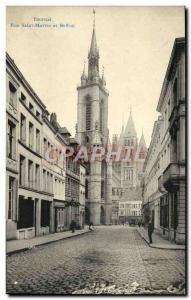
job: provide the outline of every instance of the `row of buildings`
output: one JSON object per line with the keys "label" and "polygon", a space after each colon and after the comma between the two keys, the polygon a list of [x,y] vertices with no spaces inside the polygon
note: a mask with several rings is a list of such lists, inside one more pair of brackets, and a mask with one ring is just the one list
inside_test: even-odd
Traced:
{"label": "row of buildings", "polygon": [[[6,58],[7,74],[7,99],[6,103],[7,121],[7,158],[6,162],[7,174],[7,239],[15,238],[22,239],[69,229],[72,220],[76,221],[78,227],[80,228],[91,221],[95,225],[106,224],[104,225],[132,222],[137,223],[141,217],[141,205],[142,201],[140,187],[142,172],[147,150],[143,134],[138,144],[137,134],[131,112],[125,130],[123,127],[119,138],[115,134],[111,145],[109,140],[108,117],[108,94],[104,72],[100,76],[99,67],[99,55],[94,24],[88,56],[88,74],[84,69],[81,76],[81,81],[77,88],[78,96],[76,136],[72,138],[66,127],[61,127],[58,123],[55,113],[49,113],[44,104],[35,93],[8,54]],[[97,158],[92,162],[73,161],[72,157],[68,159],[63,158],[62,151],[63,147],[72,146],[75,154],[79,145],[88,148],[103,147],[107,153],[112,146],[112,154],[121,146],[124,150],[126,146],[131,148],[130,161],[101,160]]]}
{"label": "row of buildings", "polygon": [[[61,127],[57,120],[55,113],[50,113],[31,87],[8,54],[6,56],[7,95],[6,100],[7,147],[6,156],[6,200],[7,239],[22,239],[69,229],[72,220],[75,220],[77,227],[81,228],[91,221],[95,225],[110,224],[147,222],[151,218],[155,228],[165,237],[178,243],[185,243],[185,216],[186,212],[185,187],[185,53],[185,38],[176,39],[174,45],[162,88],[157,108],[160,115],[154,125],[150,146],[147,150],[143,132],[139,142],[131,112],[126,127],[121,130],[120,136],[114,135],[111,144],[109,139],[108,118],[108,94],[104,72],[100,76],[99,67],[99,51],[97,45],[94,23],[90,47],[88,55],[88,73],[83,70],[80,83],[77,88],[78,97],[76,135],[73,139],[66,127]],[[68,146],[72,147],[74,157],[80,146],[93,149],[104,148],[107,154],[111,150],[112,155],[116,156],[118,149],[122,147],[125,157],[130,148],[129,159],[100,160],[99,154],[93,161],[73,160],[73,156],[66,158],[63,154],[63,148]]]}
{"label": "row of buildings", "polygon": [[157,231],[165,238],[180,244],[185,242],[186,230],[186,144],[185,117],[186,113],[185,86],[185,38],[176,38],[174,44],[167,69],[157,107],[157,110],[160,114],[157,120],[155,121],[148,153],[143,167],[144,177],[142,182],[143,196],[143,216],[146,222],[150,217],[154,225],[155,231]]}
{"label": "row of buildings", "polygon": [[76,162],[62,155],[63,147],[70,146],[75,150],[78,144],[76,140],[72,138],[66,127],[62,127],[58,124],[55,113],[50,114],[43,103],[39,98],[23,76],[10,56],[6,54],[6,115],[7,137],[6,166],[6,177],[7,191],[6,199],[7,239],[21,239],[28,238],[53,232],[57,232],[69,229],[72,220],[75,220],[78,227],[80,228],[84,226],[85,218],[85,186],[86,166],[80,161]]}

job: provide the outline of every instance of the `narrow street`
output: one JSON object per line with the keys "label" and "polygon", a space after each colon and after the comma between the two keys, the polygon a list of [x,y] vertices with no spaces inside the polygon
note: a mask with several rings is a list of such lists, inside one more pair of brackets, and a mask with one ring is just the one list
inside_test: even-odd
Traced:
{"label": "narrow street", "polygon": [[184,265],[185,261],[185,252],[182,250],[163,250],[151,248],[139,235],[135,228],[131,228],[119,226],[98,227],[92,232],[72,238],[11,255],[7,257],[7,293],[14,294],[23,294],[27,293],[34,294],[70,294],[75,291],[91,285],[96,282],[112,284],[119,286],[129,283],[137,282],[143,287],[153,288],[155,290],[162,288],[166,288],[171,284],[184,280],[185,269]]}

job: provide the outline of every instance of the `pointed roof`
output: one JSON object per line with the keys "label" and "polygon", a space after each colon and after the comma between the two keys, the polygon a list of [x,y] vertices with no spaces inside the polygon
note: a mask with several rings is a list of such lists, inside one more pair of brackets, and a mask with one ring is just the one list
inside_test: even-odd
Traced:
{"label": "pointed roof", "polygon": [[83,71],[81,77],[81,79],[86,79],[87,77],[85,73],[85,62],[84,60],[84,64]]}
{"label": "pointed roof", "polygon": [[146,148],[147,149],[146,143],[145,140],[143,130],[142,133],[139,143],[139,147]]}
{"label": "pointed roof", "polygon": [[91,43],[90,48],[89,54],[90,56],[92,55],[96,56],[98,53],[97,43],[96,38],[95,28],[93,28]]}
{"label": "pointed roof", "polygon": [[120,135],[118,141],[120,145],[123,141],[124,128],[123,124],[122,127]]}
{"label": "pointed roof", "polygon": [[95,9],[93,9],[93,17],[94,15],[93,20],[93,29],[91,43],[89,54],[90,56],[93,55],[94,55],[94,56],[98,54],[97,43],[96,39],[95,26]]}
{"label": "pointed roof", "polygon": [[132,136],[136,137],[137,135],[137,134],[134,123],[132,116],[132,112],[130,111],[129,119],[128,120],[124,133],[124,137]]}

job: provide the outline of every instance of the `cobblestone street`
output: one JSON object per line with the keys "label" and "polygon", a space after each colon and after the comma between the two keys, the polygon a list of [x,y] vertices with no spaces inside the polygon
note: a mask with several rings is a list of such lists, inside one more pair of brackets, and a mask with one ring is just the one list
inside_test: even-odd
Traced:
{"label": "cobblestone street", "polygon": [[11,255],[7,257],[7,293],[16,294],[30,293],[31,294],[70,294],[76,290],[83,288],[96,282],[100,282],[112,284],[119,286],[129,283],[138,282],[141,286],[155,289],[166,288],[171,284],[184,280],[185,272],[185,254],[184,250],[169,250],[150,248],[144,240],[140,236],[135,228],[119,227],[110,226],[112,227],[97,227],[94,231],[84,235],[42,246],[23,252]]}

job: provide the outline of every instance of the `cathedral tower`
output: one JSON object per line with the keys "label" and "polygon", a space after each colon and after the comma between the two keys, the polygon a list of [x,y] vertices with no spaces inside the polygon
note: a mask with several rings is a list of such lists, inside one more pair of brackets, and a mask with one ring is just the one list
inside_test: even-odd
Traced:
{"label": "cathedral tower", "polygon": [[[95,10],[94,13],[94,18],[93,29],[90,47],[88,55],[88,73],[86,76],[85,65],[81,78],[81,84],[77,87],[78,95],[77,123],[76,132],[76,138],[81,145],[88,146],[107,145],[109,132],[108,129],[108,92],[106,89],[106,83],[103,70],[102,75],[100,75],[99,68],[99,51],[97,45],[95,27]],[[106,224],[110,224],[111,206],[111,179],[112,167],[104,161],[97,160],[88,164],[88,174],[87,178],[88,182],[88,198],[86,202],[87,209],[89,210],[90,216],[90,221],[98,225],[101,223]]]}

